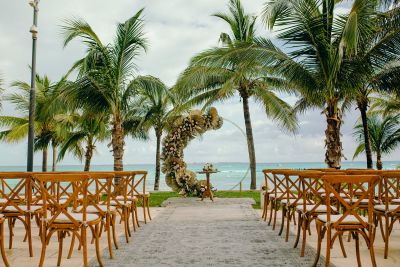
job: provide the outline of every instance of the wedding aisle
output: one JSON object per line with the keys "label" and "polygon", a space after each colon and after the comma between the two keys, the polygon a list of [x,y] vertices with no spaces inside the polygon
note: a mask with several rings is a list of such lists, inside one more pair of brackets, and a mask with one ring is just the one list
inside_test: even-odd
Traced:
{"label": "wedding aisle", "polygon": [[[110,260],[105,252],[103,258],[105,266],[119,267],[130,266],[239,266],[310,266],[314,258],[313,249],[307,249],[305,258],[300,258],[299,250],[292,247],[293,241],[287,243],[261,221],[259,216],[251,206],[253,199],[215,199],[214,204],[209,200],[202,202],[195,198],[173,198],[166,201],[165,207],[153,221],[134,234],[129,244],[125,244],[115,251],[114,259]],[[90,266],[96,266],[97,262],[93,259]],[[324,263],[321,258],[320,265]],[[121,238],[120,243],[125,242]]]}

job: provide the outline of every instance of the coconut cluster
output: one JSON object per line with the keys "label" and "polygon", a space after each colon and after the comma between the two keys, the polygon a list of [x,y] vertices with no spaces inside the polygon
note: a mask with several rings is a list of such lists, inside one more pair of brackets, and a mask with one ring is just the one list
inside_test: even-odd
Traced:
{"label": "coconut cluster", "polygon": [[205,114],[198,110],[192,111],[189,115],[179,117],[174,123],[172,129],[163,140],[163,147],[161,157],[163,161],[162,170],[166,177],[166,181],[167,185],[177,192],[185,196],[199,194],[199,187],[197,178],[195,173],[187,169],[187,165],[184,161],[184,150],[190,141],[209,130],[215,130],[222,127],[223,121],[216,109],[212,107]]}

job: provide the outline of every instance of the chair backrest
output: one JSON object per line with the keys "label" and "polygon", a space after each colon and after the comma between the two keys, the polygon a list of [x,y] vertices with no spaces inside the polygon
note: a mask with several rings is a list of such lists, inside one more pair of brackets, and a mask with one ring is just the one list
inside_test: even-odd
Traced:
{"label": "chair backrest", "polygon": [[288,170],[290,169],[265,169],[263,170],[265,182],[265,186],[264,190],[267,191],[271,191],[272,193],[277,190],[280,191],[278,190],[280,189],[275,187],[274,176],[273,172],[275,171],[279,171]]}
{"label": "chair backrest", "polygon": [[[107,212],[111,211],[110,210],[110,202],[112,198],[112,185],[115,174],[113,173],[107,173],[99,172],[101,173],[93,172],[89,172],[90,177],[88,181],[88,188],[87,193],[88,195],[87,200],[87,204],[93,206],[102,216],[106,212],[100,208],[100,205],[107,205]],[[88,190],[94,186],[94,190]]]}
{"label": "chair backrest", "polygon": [[17,213],[21,213],[25,212],[20,208],[21,203],[26,203],[28,207],[28,212],[30,209],[30,204],[32,196],[30,174],[25,172],[0,172],[0,196],[1,200],[0,207],[0,214],[6,210],[11,207]]}
{"label": "chair backrest", "polygon": [[323,203],[324,197],[322,196],[324,192],[323,190],[323,184],[321,178],[324,174],[323,172],[319,171],[301,171],[299,175],[301,186],[301,190],[299,193],[303,201],[302,203],[303,211],[304,213],[307,209],[307,205],[314,205],[312,209],[309,210],[309,212],[313,212],[317,210],[319,206]]}
{"label": "chair backrest", "polygon": [[298,195],[301,190],[301,186],[299,174],[302,171],[292,170],[276,170],[272,170],[274,186],[276,189],[274,193],[275,194],[275,198],[280,200],[285,199],[292,204],[296,204],[300,199],[302,197]]}
{"label": "chair backrest", "polygon": [[[327,206],[331,207],[331,197],[335,198],[344,208],[344,213],[339,215],[341,216],[331,224],[331,210],[327,208],[327,220],[334,228],[360,228],[360,224],[363,228],[367,228],[373,224],[373,209],[375,190],[380,181],[380,176],[376,175],[324,175],[322,178],[326,194],[325,201]],[[350,197],[352,196],[353,188],[355,188],[362,191],[357,200],[349,203],[345,201],[345,197],[341,195],[343,187],[342,185],[348,185]],[[358,213],[359,208],[363,200],[368,199],[368,222],[365,222]],[[349,216],[354,216],[357,222],[352,224],[343,226],[342,222]]]}
{"label": "chair backrest", "polygon": [[[38,186],[43,203],[42,212],[42,220],[49,226],[53,225],[60,215],[64,215],[67,220],[62,223],[68,224],[72,224],[77,227],[86,222],[87,195],[88,183],[90,176],[84,173],[68,173],[70,174],[62,173],[57,174],[53,173],[51,174],[33,174],[34,181]],[[46,186],[50,183],[55,185],[59,188],[71,188],[72,191],[68,191],[68,197],[61,205],[59,202],[59,190],[56,195]],[[81,202],[80,214],[82,212],[82,221],[79,221],[72,216],[72,211],[77,209],[78,202]],[[49,205],[52,209],[51,216],[48,212]],[[71,205],[73,210],[68,209]],[[79,198],[80,194],[82,197],[81,201]]]}
{"label": "chair backrest", "polygon": [[[144,195],[147,191],[146,192],[146,187],[147,171],[143,171],[139,170],[140,171],[132,171],[131,174],[134,178],[133,188],[132,186],[131,189],[132,189],[134,194],[138,194],[141,193]],[[136,176],[137,178],[135,178]],[[136,181],[134,180],[136,179]]]}
{"label": "chair backrest", "polygon": [[[398,205],[400,201],[400,171],[394,172],[395,171],[392,171],[388,172],[383,172],[382,175],[380,195],[379,198],[381,202],[385,205],[385,210],[389,212],[389,207],[393,202]],[[391,209],[391,212],[400,212],[400,205],[396,210]]]}

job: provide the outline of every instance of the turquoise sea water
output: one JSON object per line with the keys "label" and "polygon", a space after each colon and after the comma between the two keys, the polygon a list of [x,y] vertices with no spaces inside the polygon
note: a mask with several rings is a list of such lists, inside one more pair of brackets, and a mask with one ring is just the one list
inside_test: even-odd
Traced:
{"label": "turquoise sea water", "polygon": [[[213,186],[219,190],[239,190],[239,186],[238,184],[243,178],[243,189],[249,189],[250,183],[250,175],[248,171],[249,166],[248,163],[214,163],[213,165],[217,168],[219,172],[212,175],[211,179]],[[309,168],[325,168],[325,163],[259,163],[257,166],[257,185],[258,187],[264,178],[262,173],[262,169],[273,168],[308,169]],[[152,191],[154,184],[154,178],[155,168],[153,164],[140,164],[136,165],[125,165],[124,170],[148,170],[147,189]],[[366,162],[342,162],[342,169],[353,168],[366,168]],[[79,171],[83,170],[83,166],[75,165],[61,165],[57,167],[57,171]],[[25,171],[26,166],[0,166],[0,171]],[[106,171],[114,169],[112,165],[93,165],[91,170],[96,171]],[[399,164],[400,166],[400,161],[393,161],[389,162],[384,162],[384,169],[396,169]],[[197,163],[195,164],[188,164],[188,169],[195,171],[200,171],[205,163]],[[165,191],[170,191],[169,187],[165,184],[164,177],[162,174],[160,186],[160,190]],[[40,171],[42,167],[36,166],[34,171]],[[198,174],[198,179],[205,179],[202,175]]]}

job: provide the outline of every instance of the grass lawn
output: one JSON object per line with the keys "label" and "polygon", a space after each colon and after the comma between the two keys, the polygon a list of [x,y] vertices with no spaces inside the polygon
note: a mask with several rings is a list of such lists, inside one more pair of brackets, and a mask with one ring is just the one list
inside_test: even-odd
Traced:
{"label": "grass lawn", "polygon": [[[256,209],[260,209],[260,192],[258,191],[241,191],[243,192],[237,191],[219,191],[215,192],[214,196],[220,198],[251,198],[255,199],[256,204],[252,207]],[[151,195],[150,202],[150,206],[153,207],[160,207],[162,203],[162,202],[171,197],[179,197],[178,193],[172,192],[152,192]]]}

